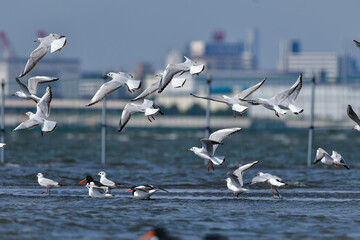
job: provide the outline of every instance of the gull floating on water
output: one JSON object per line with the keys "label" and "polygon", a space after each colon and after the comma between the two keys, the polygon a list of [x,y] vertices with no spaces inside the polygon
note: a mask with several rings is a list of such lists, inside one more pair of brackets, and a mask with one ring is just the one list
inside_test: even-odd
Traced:
{"label": "gull floating on water", "polygon": [[133,113],[139,112],[143,112],[148,118],[149,121],[152,122],[150,118],[151,116],[154,121],[156,119],[152,116],[158,113],[163,114],[159,107],[152,101],[145,98],[143,104],[127,103],[122,113],[119,125],[120,127],[118,131],[121,132],[122,130],[130,119]]}
{"label": "gull floating on water", "polygon": [[36,96],[36,94],[38,87],[39,84],[56,81],[60,78],[56,78],[44,76],[36,76],[28,79],[28,86],[27,86],[21,82],[19,78],[16,78],[16,81],[20,87],[21,91],[18,91],[13,94],[13,96],[17,96],[23,99],[31,99],[37,103],[40,99],[40,98]]}
{"label": "gull floating on water", "polygon": [[199,75],[205,69],[205,65],[204,64],[196,65],[198,64],[194,61],[184,56],[185,60],[185,62],[176,64],[168,64],[165,69],[162,75],[158,89],[158,93],[161,93],[174,77],[176,75],[181,76],[183,73],[188,72],[192,75],[198,74],[196,75]]}
{"label": "gull floating on water", "polygon": [[160,190],[167,192],[169,192],[168,191],[162,188],[151,185],[142,185],[138,186],[133,186],[125,192],[129,192],[132,191],[132,193],[135,199],[139,199],[144,200],[150,199],[151,196],[156,192]]}
{"label": "gull floating on water", "polygon": [[[156,77],[160,77],[161,78],[152,84],[140,94],[135,98],[131,100],[133,101],[136,101],[140,99],[144,98],[155,92],[159,89],[161,80],[162,78],[162,74],[157,74]],[[176,88],[182,88],[186,81],[186,78],[177,78],[173,77],[171,81],[173,87]]]}
{"label": "gull floating on water", "polygon": [[37,176],[39,185],[46,188],[47,190],[40,193],[42,194],[46,192],[50,195],[50,189],[52,188],[59,187],[62,185],[55,181],[44,177],[42,173],[39,173],[35,176]]}
{"label": "gull floating on water", "polygon": [[262,183],[267,183],[270,185],[273,196],[275,199],[275,194],[273,188],[274,187],[278,195],[278,198],[281,198],[281,196],[278,190],[277,191],[277,187],[281,187],[282,186],[287,185],[282,179],[274,175],[267,173],[260,172],[252,179],[251,184]]}
{"label": "gull floating on water", "polygon": [[139,89],[141,85],[141,81],[139,80],[134,80],[132,79],[132,75],[128,73],[122,72],[114,73],[116,72],[111,72],[103,76],[106,77],[110,77],[113,79],[112,80],[103,84],[95,94],[91,100],[86,106],[90,106],[102,100],[107,96],[116,90],[120,88],[125,84],[127,87],[129,92],[131,93],[137,89]]}
{"label": "gull floating on water", "polygon": [[88,176],[78,183],[79,184],[80,184],[86,181],[86,187],[87,187],[89,191],[88,193],[90,197],[98,198],[102,198],[114,196],[112,195],[107,193],[109,188],[98,181],[95,181],[92,177],[88,175]]}
{"label": "gull floating on water", "polygon": [[214,101],[224,103],[231,107],[234,113],[234,117],[236,117],[235,112],[237,112],[241,115],[249,108],[245,106],[243,106],[239,103],[243,102],[239,99],[245,99],[251,95],[253,93],[259,88],[263,85],[262,84],[266,81],[266,78],[259,83],[245,90],[244,90],[237,94],[231,97],[224,95],[220,97],[215,96],[211,97],[202,97],[191,93],[189,94],[197,98],[200,98]]}
{"label": "gull floating on water", "polygon": [[46,120],[49,116],[50,112],[50,103],[52,99],[52,93],[51,88],[49,85],[46,90],[46,92],[42,97],[37,104],[37,110],[35,114],[31,112],[27,112],[26,114],[29,118],[29,119],[17,126],[13,131],[21,130],[25,129],[29,129],[33,128],[37,126],[41,126],[41,132],[42,136],[44,132],[48,133],[54,131],[57,125],[58,124],[54,121]]}
{"label": "gull floating on water", "polygon": [[274,111],[276,116],[279,117],[279,114],[284,115],[288,112],[285,110],[290,110],[296,115],[303,112],[303,109],[298,107],[294,105],[296,99],[302,87],[302,76],[300,73],[300,75],[295,83],[291,88],[279,93],[273,97],[269,99],[259,98],[255,100],[251,100],[241,99],[242,100],[249,103],[253,105],[261,105],[266,108]]}
{"label": "gull floating on water", "polygon": [[338,169],[340,169],[341,168],[337,165],[341,165],[350,170],[350,167],[340,154],[335,151],[332,151],[332,155],[330,156],[324,149],[320,148],[318,148],[316,154],[315,161],[314,159],[314,164],[315,164],[320,161],[324,164],[327,165],[333,165]]}
{"label": "gull floating on water", "polygon": [[357,124],[352,128],[355,130],[360,131],[360,120],[359,118],[352,108],[351,105],[348,105],[347,112],[348,116]]}
{"label": "gull floating on water", "polygon": [[33,69],[38,62],[50,51],[52,53],[58,51],[60,51],[66,44],[67,40],[65,36],[62,36],[57,34],[51,33],[50,35],[43,38],[39,38],[34,41],[35,42],[40,42],[39,46],[31,53],[26,65],[23,71],[19,76],[20,78],[24,76]]}
{"label": "gull floating on water", "polygon": [[358,48],[360,48],[360,42],[356,41],[358,40],[353,40],[353,41]]}
{"label": "gull floating on water", "polygon": [[111,189],[118,188],[120,187],[120,184],[114,182],[106,178],[106,173],[103,171],[102,171],[95,175],[100,176],[100,183],[108,187],[109,189],[109,193],[111,193]]}
{"label": "gull floating on water", "polygon": [[254,161],[254,162],[244,165],[235,170],[233,173],[227,173],[228,178],[226,178],[227,185],[228,189],[234,192],[234,195],[233,197],[234,199],[236,195],[237,197],[242,193],[248,191],[248,189],[244,188],[243,187],[244,184],[243,179],[243,173],[258,163],[258,161]]}
{"label": "gull floating on water", "polygon": [[186,151],[193,151],[195,155],[199,156],[201,158],[209,161],[209,163],[207,167],[208,172],[210,167],[210,165],[214,171],[214,169],[213,164],[218,165],[222,165],[225,161],[225,156],[216,156],[214,155],[218,145],[222,144],[222,140],[227,137],[241,130],[241,128],[228,128],[226,129],[222,129],[217,131],[213,133],[209,136],[209,139],[205,139],[205,138],[200,140],[202,144],[202,148],[194,147],[191,148]]}

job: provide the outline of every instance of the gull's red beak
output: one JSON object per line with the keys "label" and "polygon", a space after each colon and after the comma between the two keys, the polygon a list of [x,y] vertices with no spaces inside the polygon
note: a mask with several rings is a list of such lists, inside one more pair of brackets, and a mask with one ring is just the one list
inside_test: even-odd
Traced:
{"label": "gull's red beak", "polygon": [[187,149],[187,151],[191,151],[191,149]]}
{"label": "gull's red beak", "polygon": [[80,184],[87,180],[86,178],[84,179],[77,184]]}

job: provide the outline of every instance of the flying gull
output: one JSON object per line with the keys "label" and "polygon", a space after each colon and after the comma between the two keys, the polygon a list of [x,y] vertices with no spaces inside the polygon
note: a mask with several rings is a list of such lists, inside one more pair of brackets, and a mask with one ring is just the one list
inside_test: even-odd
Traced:
{"label": "flying gull", "polygon": [[255,100],[251,100],[241,99],[242,100],[249,103],[253,105],[261,105],[266,108],[274,111],[276,116],[279,117],[279,114],[284,115],[288,112],[285,110],[290,110],[296,115],[303,112],[303,109],[298,107],[294,105],[296,99],[302,87],[302,76],[301,73],[297,80],[291,88],[279,93],[273,97],[269,99],[259,98]]}
{"label": "flying gull", "polygon": [[320,148],[318,148],[316,154],[315,161],[314,159],[314,164],[315,164],[320,161],[324,164],[327,165],[333,165],[338,169],[340,169],[341,168],[337,165],[341,165],[347,169],[350,170],[350,167],[340,154],[335,151],[332,151],[332,155],[330,156],[324,149]]}
{"label": "flying gull", "polygon": [[6,144],[7,143],[0,143],[0,148],[3,148]]}
{"label": "flying gull", "polygon": [[104,75],[104,77],[110,77],[113,79],[112,80],[103,84],[95,94],[91,100],[86,106],[90,106],[102,100],[107,96],[116,90],[120,88],[125,84],[127,87],[129,92],[131,93],[137,89],[139,89],[141,85],[141,81],[139,80],[132,80],[133,76],[132,75],[128,73],[122,72],[114,73],[116,72],[111,72],[109,73]]}
{"label": "flying gull", "polygon": [[19,76],[19,78],[23,77],[24,76],[33,69],[38,62],[50,51],[52,53],[58,51],[60,51],[66,44],[67,40],[65,36],[63,36],[56,34],[52,33],[47,36],[43,38],[39,38],[34,41],[35,42],[40,42],[39,46],[31,53],[29,58],[23,71]]}
{"label": "flying gull", "polygon": [[259,83],[231,97],[224,95],[220,97],[215,96],[211,97],[203,97],[190,93],[190,95],[195,96],[193,97],[205,99],[218,102],[224,103],[231,107],[232,108],[234,117],[236,117],[235,112],[238,112],[241,116],[248,108],[249,107],[242,106],[241,103],[242,101],[239,99],[245,99],[251,95],[253,93],[259,88],[263,85],[262,84],[266,81],[266,78]]}
{"label": "flying gull", "polygon": [[40,193],[42,194],[46,192],[50,195],[50,189],[55,187],[59,187],[62,185],[55,181],[44,177],[42,173],[39,173],[35,176],[37,176],[39,185],[46,188],[47,190]]}
{"label": "flying gull", "polygon": [[205,139],[205,138],[200,140],[202,144],[202,148],[194,147],[191,148],[186,151],[193,151],[195,155],[199,156],[199,157],[209,161],[209,163],[207,167],[208,172],[210,167],[210,165],[214,171],[214,169],[213,164],[218,165],[222,165],[225,161],[225,156],[218,156],[214,155],[217,148],[219,144],[222,144],[222,140],[227,137],[241,130],[241,128],[229,128],[225,129],[222,129],[217,131],[213,133],[209,136],[209,139]]}
{"label": "flying gull", "polygon": [[123,109],[119,125],[120,127],[118,131],[121,132],[122,130],[130,119],[130,118],[134,113],[138,112],[142,112],[147,116],[149,121],[152,122],[150,118],[151,116],[154,121],[156,119],[152,116],[158,113],[163,114],[159,107],[152,101],[144,98],[144,102],[141,104],[130,103],[126,104],[125,108]]}
{"label": "flying gull", "polygon": [[351,105],[348,105],[347,112],[348,116],[357,124],[352,128],[355,130],[360,131],[360,120],[359,118],[352,108]]}
{"label": "flying gull", "polygon": [[17,126],[13,131],[21,130],[25,129],[29,129],[33,128],[37,126],[41,126],[41,135],[43,135],[43,131],[44,132],[48,133],[54,131],[57,125],[58,124],[54,121],[46,120],[49,116],[50,112],[50,103],[52,99],[52,93],[51,88],[49,85],[46,90],[46,92],[42,97],[37,104],[37,110],[35,114],[31,112],[27,112],[26,114],[29,118],[29,119]]}
{"label": "flying gull", "polygon": [[16,81],[20,87],[21,91],[18,91],[13,94],[13,96],[18,96],[19,98],[26,99],[30,99],[36,102],[37,104],[40,99],[40,98],[36,96],[37,89],[39,84],[56,81],[60,78],[56,78],[44,76],[35,76],[28,79],[28,86],[21,82],[19,78],[16,78]]}
{"label": "flying gull", "polygon": [[275,193],[273,189],[273,187],[274,187],[277,193],[278,198],[282,198],[278,190],[277,191],[277,187],[281,187],[282,186],[287,185],[282,179],[274,175],[267,173],[260,172],[252,179],[251,184],[262,183],[267,183],[270,185],[273,196],[275,199]]}
{"label": "flying gull", "polygon": [[135,199],[146,200],[150,199],[151,196],[156,192],[160,190],[167,192],[169,192],[168,191],[162,188],[151,185],[142,185],[138,186],[133,186],[125,192],[129,192],[132,191],[132,193]]}
{"label": "flying gull", "polygon": [[356,41],[358,40],[353,40],[353,41],[358,48],[360,48],[360,42]]}
{"label": "flying gull", "polygon": [[243,187],[244,184],[243,179],[243,173],[258,163],[258,161],[254,161],[254,162],[244,165],[235,170],[233,173],[227,173],[228,178],[226,178],[227,185],[228,189],[234,192],[233,199],[236,195],[237,197],[242,193],[248,191],[248,189],[244,188]]}
{"label": "flying gull", "polygon": [[[131,100],[133,101],[137,101],[138,100],[146,97],[153,93],[154,93],[159,89],[161,80],[162,79],[162,75],[161,73],[154,76],[159,77],[160,77],[160,79],[153,83],[140,94],[135,98]],[[173,87],[176,88],[182,88],[186,81],[186,78],[173,77],[171,81]]]}
{"label": "flying gull", "polygon": [[158,93],[161,93],[174,77],[176,75],[181,76],[183,73],[188,72],[192,75],[196,75],[195,74],[199,75],[205,69],[205,65],[204,64],[196,65],[198,64],[194,61],[184,56],[185,60],[185,62],[176,64],[168,64],[163,73],[162,76],[158,90]]}

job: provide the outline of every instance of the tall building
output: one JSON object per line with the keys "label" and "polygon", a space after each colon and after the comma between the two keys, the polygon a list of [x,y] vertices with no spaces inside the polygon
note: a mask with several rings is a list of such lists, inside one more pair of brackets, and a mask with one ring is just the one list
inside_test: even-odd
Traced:
{"label": "tall building", "polygon": [[306,77],[310,77],[315,76],[323,78],[323,79],[328,78],[329,81],[335,82],[342,81],[346,81],[348,75],[358,73],[355,59],[347,54],[342,54],[331,52],[301,52],[300,41],[281,41],[280,43],[279,54],[280,56],[278,64],[278,70],[283,73],[302,73]]}
{"label": "tall building", "polygon": [[192,59],[205,64],[208,70],[253,70],[257,69],[257,50],[258,52],[257,33],[255,29],[250,29],[247,35],[247,39],[245,42],[241,41],[233,42],[224,42],[225,36],[224,32],[220,31],[215,32],[212,42],[207,42],[202,40],[190,42],[187,49],[188,53],[187,55]]}

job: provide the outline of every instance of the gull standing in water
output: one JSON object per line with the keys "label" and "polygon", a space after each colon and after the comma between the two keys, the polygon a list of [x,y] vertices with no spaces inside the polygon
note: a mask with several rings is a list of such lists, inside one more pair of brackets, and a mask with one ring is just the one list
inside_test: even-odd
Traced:
{"label": "gull standing in water", "polygon": [[26,99],[30,99],[36,102],[37,104],[40,99],[40,98],[36,96],[37,89],[39,84],[56,81],[60,78],[56,78],[44,76],[36,76],[28,79],[28,86],[27,86],[21,82],[19,78],[16,78],[16,81],[20,87],[21,91],[18,91],[13,94],[13,96],[18,96],[19,98]]}
{"label": "gull standing in water", "polygon": [[118,131],[121,132],[122,130],[130,119],[133,113],[139,112],[143,112],[148,118],[149,121],[152,122],[150,118],[151,116],[154,121],[156,119],[152,116],[158,113],[163,114],[163,113],[160,109],[153,101],[146,99],[145,98],[143,104],[128,103],[123,110],[122,113],[119,125],[120,127]]}
{"label": "gull standing in water", "polygon": [[278,198],[282,198],[278,190],[277,191],[277,187],[281,187],[282,186],[287,185],[282,179],[274,175],[267,173],[260,172],[252,179],[251,184],[262,183],[267,183],[270,185],[273,196],[275,199],[275,194],[273,188],[274,187],[277,193]]}
{"label": "gull standing in water", "polygon": [[50,189],[52,188],[59,187],[62,185],[55,181],[44,177],[42,173],[39,173],[35,176],[37,176],[39,185],[46,188],[47,190],[40,193],[42,194],[46,192],[50,195]]}
{"label": "gull standing in water", "polygon": [[195,95],[191,93],[189,94],[197,98],[200,98],[218,102],[224,103],[231,107],[232,107],[234,117],[236,117],[235,112],[238,112],[241,116],[248,108],[249,107],[242,106],[241,103],[242,101],[239,99],[245,99],[248,97],[258,89],[259,89],[266,80],[266,78],[259,83],[231,97],[224,95],[220,97],[215,97],[217,96],[211,97],[202,97]]}
{"label": "gull standing in water", "polygon": [[111,193],[111,189],[118,188],[120,187],[120,184],[114,182],[106,178],[106,173],[103,171],[102,171],[95,175],[100,176],[100,183],[108,187],[109,189],[109,193]]}
{"label": "gull standing in water", "polygon": [[128,73],[122,72],[114,73],[116,72],[111,72],[109,73],[104,75],[104,77],[110,77],[113,79],[112,80],[103,84],[95,94],[91,100],[86,106],[90,106],[102,100],[107,96],[116,90],[120,88],[125,84],[127,87],[129,92],[131,93],[137,89],[139,89],[141,85],[141,81],[139,80],[132,80],[133,76],[132,75]]}
{"label": "gull standing in water", "polygon": [[255,100],[251,100],[241,99],[242,100],[249,103],[253,105],[261,105],[266,108],[274,111],[276,116],[279,117],[279,114],[284,115],[286,114],[288,110],[292,111],[296,115],[303,112],[303,109],[298,107],[294,105],[296,99],[302,87],[302,76],[301,73],[294,85],[289,89],[279,93],[273,97],[269,99],[259,98]]}
{"label": "gull standing in water", "polygon": [[359,118],[352,108],[351,105],[348,105],[347,112],[348,116],[357,124],[352,128],[355,130],[360,131],[360,120]]}
{"label": "gull standing in water", "polygon": [[[154,76],[159,77],[161,78],[152,84],[140,94],[135,98],[130,101],[136,101],[140,99],[144,98],[155,92],[159,89],[161,80],[162,79],[162,75],[161,73]],[[186,81],[186,78],[172,78],[171,82],[173,87],[176,88],[182,88]]]}
{"label": "gull standing in water", "polygon": [[314,164],[315,164],[320,161],[324,164],[327,165],[333,165],[338,169],[340,169],[341,168],[337,165],[341,165],[347,169],[350,170],[350,167],[340,154],[335,151],[332,151],[332,155],[330,156],[324,149],[320,148],[318,148],[316,154],[315,161],[314,159]]}
{"label": "gull standing in water", "polygon": [[243,182],[243,173],[258,163],[258,161],[254,161],[254,162],[244,165],[235,170],[233,173],[227,173],[228,178],[225,179],[226,183],[227,181],[227,186],[229,190],[233,191],[234,193],[233,199],[234,199],[236,195],[238,197],[240,194],[249,190],[245,188],[243,188],[244,183]]}
{"label": "gull standing in water", "polygon": [[54,121],[46,120],[49,116],[50,112],[50,103],[52,99],[52,93],[51,88],[49,85],[46,90],[46,92],[42,97],[37,104],[37,110],[35,114],[31,112],[27,112],[26,114],[29,118],[29,119],[17,126],[13,131],[21,130],[25,129],[29,129],[33,128],[37,126],[41,126],[41,135],[43,135],[43,131],[44,132],[48,133],[54,131],[57,125],[58,124]]}
{"label": "gull standing in water", "polygon": [[229,128],[227,129],[222,129],[217,131],[213,133],[209,136],[209,139],[205,139],[205,138],[200,140],[202,144],[202,148],[194,147],[191,148],[186,151],[193,151],[195,155],[199,156],[201,158],[209,161],[209,163],[207,167],[208,172],[210,167],[210,165],[214,171],[214,169],[213,164],[218,165],[222,165],[225,161],[225,156],[216,156],[214,155],[218,145],[222,144],[222,140],[227,137],[241,130],[241,128]]}
{"label": "gull standing in water", "polygon": [[169,192],[168,191],[162,188],[151,185],[142,185],[138,186],[133,186],[125,192],[129,192],[132,191],[132,193],[135,199],[146,200],[150,199],[151,196],[156,192],[160,190],[167,192]]}
{"label": "gull standing in water", "polygon": [[166,87],[174,77],[176,75],[181,76],[183,73],[188,72],[192,75],[196,75],[195,74],[199,75],[205,69],[205,65],[204,64],[196,65],[198,64],[194,61],[184,56],[185,60],[185,62],[176,64],[168,64],[163,73],[160,82],[158,89],[158,93],[161,93]]}
{"label": "gull standing in water", "polygon": [[23,71],[19,76],[19,78],[23,77],[24,76],[33,69],[38,62],[50,51],[52,53],[58,51],[60,51],[66,44],[67,40],[65,36],[63,36],[56,34],[52,33],[47,36],[43,38],[39,38],[34,41],[35,42],[40,42],[39,46],[31,53],[29,58]]}

